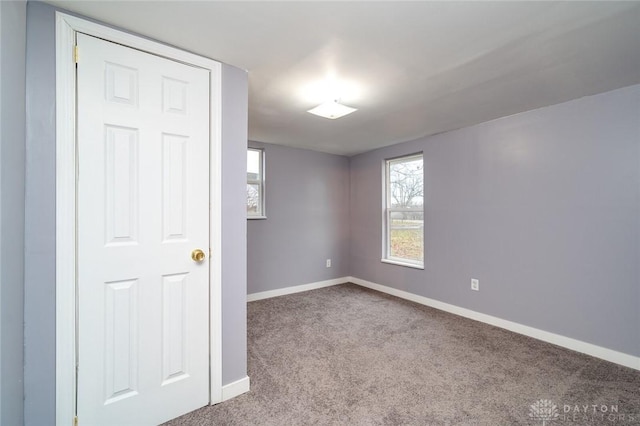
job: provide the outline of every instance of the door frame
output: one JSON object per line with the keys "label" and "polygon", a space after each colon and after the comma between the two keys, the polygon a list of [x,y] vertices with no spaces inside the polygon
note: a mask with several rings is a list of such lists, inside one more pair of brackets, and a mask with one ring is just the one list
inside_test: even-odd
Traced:
{"label": "door frame", "polygon": [[80,32],[149,53],[208,70],[210,74],[210,262],[209,288],[210,292],[209,323],[210,404],[222,402],[222,377],[221,250],[221,63],[144,38],[57,11],[56,18],[56,250],[56,425],[67,426],[72,424],[76,411],[77,315],[77,278],[76,274],[77,242],[77,156],[76,133],[76,74],[75,57],[76,33]]}

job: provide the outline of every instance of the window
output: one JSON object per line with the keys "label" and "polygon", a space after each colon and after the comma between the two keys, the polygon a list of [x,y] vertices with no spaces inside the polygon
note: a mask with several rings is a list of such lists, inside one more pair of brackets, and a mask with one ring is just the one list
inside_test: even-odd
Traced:
{"label": "window", "polygon": [[384,230],[385,242],[383,248],[383,261],[408,266],[422,268],[424,264],[424,215],[423,204],[424,200],[423,187],[424,172],[422,154],[418,154],[394,159],[386,160],[385,169],[385,209]]}
{"label": "window", "polygon": [[247,216],[249,219],[262,218],[266,217],[264,205],[264,149],[249,148],[247,154]]}

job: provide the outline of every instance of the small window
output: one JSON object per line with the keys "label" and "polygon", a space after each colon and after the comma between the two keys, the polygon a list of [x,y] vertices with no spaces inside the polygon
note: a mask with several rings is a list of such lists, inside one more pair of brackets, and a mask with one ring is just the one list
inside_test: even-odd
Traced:
{"label": "small window", "polygon": [[423,268],[424,262],[424,202],[423,183],[424,175],[422,154],[385,160],[385,207],[384,230],[385,241],[383,247],[383,261],[408,266]]}
{"label": "small window", "polygon": [[247,216],[249,219],[264,218],[266,217],[264,205],[264,149],[249,148],[247,154]]}

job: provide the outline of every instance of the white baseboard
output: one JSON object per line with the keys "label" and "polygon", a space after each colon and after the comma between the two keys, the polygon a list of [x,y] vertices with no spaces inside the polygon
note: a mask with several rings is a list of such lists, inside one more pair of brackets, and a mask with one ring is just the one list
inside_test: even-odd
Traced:
{"label": "white baseboard", "polygon": [[244,393],[249,392],[250,388],[250,378],[247,376],[241,379],[223,386],[222,389],[222,402],[231,399]]}
{"label": "white baseboard", "polygon": [[354,277],[346,277],[345,280],[364,287],[385,293],[467,318],[485,323],[540,340],[611,362],[638,370],[640,370],[640,357],[627,354],[578,340],[517,323],[432,299]]}
{"label": "white baseboard", "polygon": [[346,283],[350,277],[343,277],[339,278],[300,285],[273,290],[249,294],[247,296],[247,302],[250,302],[264,299],[312,290],[331,286]]}

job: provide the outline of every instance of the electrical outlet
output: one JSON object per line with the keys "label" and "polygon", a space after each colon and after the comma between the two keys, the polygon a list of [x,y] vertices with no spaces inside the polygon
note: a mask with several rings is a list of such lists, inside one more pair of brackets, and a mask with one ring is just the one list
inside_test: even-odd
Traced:
{"label": "electrical outlet", "polygon": [[479,280],[477,279],[471,279],[471,290],[479,291]]}
{"label": "electrical outlet", "polygon": [[326,262],[326,267],[329,268],[330,268],[332,263],[331,264],[331,259],[327,259]]}

